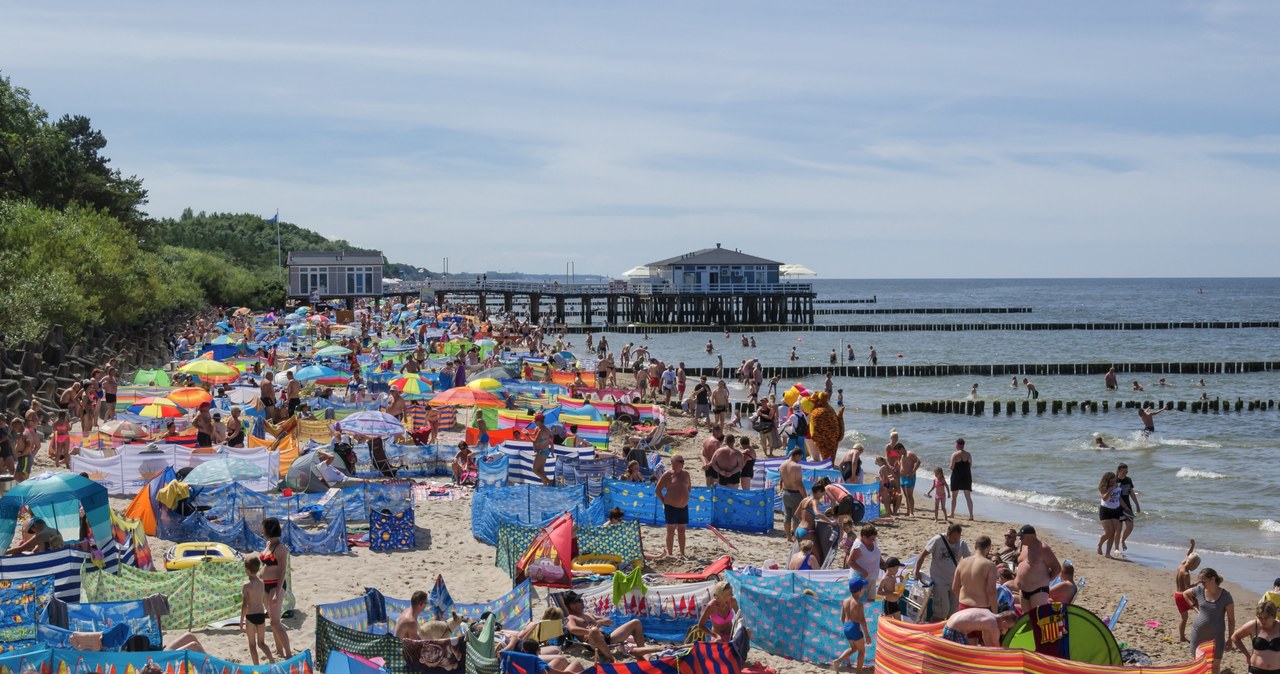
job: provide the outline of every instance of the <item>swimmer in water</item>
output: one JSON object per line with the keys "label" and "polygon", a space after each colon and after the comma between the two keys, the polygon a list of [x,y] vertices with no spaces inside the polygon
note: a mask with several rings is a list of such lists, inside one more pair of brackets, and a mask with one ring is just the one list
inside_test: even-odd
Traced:
{"label": "swimmer in water", "polygon": [[1139,407],[1137,411],[1140,418],[1144,426],[1142,433],[1143,437],[1147,437],[1155,431],[1155,427],[1153,417],[1162,412],[1173,408],[1170,404],[1166,406],[1149,412],[1146,408]]}
{"label": "swimmer in water", "polygon": [[1101,433],[1095,433],[1094,438],[1095,442],[1094,443],[1095,449],[1104,449],[1113,450],[1114,448],[1106,443],[1103,438]]}
{"label": "swimmer in water", "polygon": [[978,395],[978,387],[979,387],[978,383],[974,383],[971,388],[969,394],[969,398],[976,399]]}

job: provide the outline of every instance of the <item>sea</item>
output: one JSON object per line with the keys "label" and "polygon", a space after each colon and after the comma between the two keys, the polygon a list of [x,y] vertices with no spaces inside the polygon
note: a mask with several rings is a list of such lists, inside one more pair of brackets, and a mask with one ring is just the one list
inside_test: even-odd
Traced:
{"label": "sea", "polygon": [[[892,428],[924,461],[918,482],[927,486],[934,465],[946,466],[956,438],[963,437],[973,457],[977,517],[1047,526],[1056,534],[1092,549],[1100,533],[1097,484],[1103,473],[1127,462],[1142,508],[1127,554],[1129,561],[1162,568],[1175,567],[1193,537],[1207,565],[1248,589],[1265,591],[1280,574],[1280,409],[1205,414],[1171,411],[1155,416],[1157,432],[1144,438],[1136,411],[1114,407],[1127,401],[1196,401],[1203,395],[1230,400],[1280,399],[1280,371],[1242,374],[1121,374],[1119,391],[1106,391],[1102,376],[1030,376],[1042,399],[1110,401],[1112,410],[1104,413],[990,415],[990,402],[1025,399],[1026,389],[1012,387],[1008,376],[836,378],[835,387],[844,391],[847,434],[840,451],[860,441],[872,457],[881,451]],[[755,348],[741,347],[741,334],[710,329],[649,336],[606,333],[615,353],[625,342],[644,342],[658,358],[711,368],[721,356],[728,372],[750,357],[762,360],[767,378],[771,367],[827,364],[832,348],[844,357],[852,344],[857,364],[865,364],[873,346],[881,364],[973,364],[1280,361],[1280,328],[1235,329],[868,332],[758,332]],[[818,304],[818,308],[1026,307],[1030,314],[922,314],[818,316],[821,324],[1238,321],[1280,319],[1280,278],[1178,278],[1172,279],[815,280],[814,287],[819,299],[876,299],[875,304]],[[882,417],[881,404],[968,398],[974,384],[989,410],[982,417],[917,413]],[[796,383],[821,389],[822,377],[782,381],[780,391]],[[1113,450],[1094,449],[1094,434],[1100,434]],[[710,356],[703,351],[709,338],[716,349]],[[929,505],[921,486],[916,501]],[[1146,391],[1132,391],[1135,378]],[[800,362],[789,361],[792,347]]]}

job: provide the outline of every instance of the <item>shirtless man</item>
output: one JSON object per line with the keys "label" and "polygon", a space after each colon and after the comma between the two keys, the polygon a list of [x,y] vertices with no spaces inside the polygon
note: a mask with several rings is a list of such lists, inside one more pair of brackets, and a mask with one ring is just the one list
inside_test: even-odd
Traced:
{"label": "shirtless man", "polygon": [[679,362],[676,371],[676,382],[677,400],[684,401],[687,383],[687,377],[685,369],[685,365],[683,362]]}
{"label": "shirtless man", "polygon": [[1111,391],[1117,390],[1118,386],[1117,376],[1114,367],[1110,367],[1104,378],[1104,382],[1106,390]]}
{"label": "shirtless man", "polygon": [[998,610],[997,579],[997,566],[988,558],[992,545],[991,539],[984,535],[975,540],[975,554],[961,560],[957,566],[952,583],[952,593],[957,597],[959,610],[963,611],[968,608],[987,608],[994,613]]}
{"label": "shirtless man", "polygon": [[623,644],[629,638],[633,638],[638,646],[644,646],[647,642],[639,619],[634,619],[606,633],[603,628],[613,628],[612,620],[585,612],[585,601],[575,592],[571,591],[565,594],[565,605],[568,614],[566,624],[567,631],[597,650],[601,662],[613,662],[615,658],[609,646]]}
{"label": "shirtless man", "polygon": [[713,423],[719,425],[723,425],[728,415],[730,404],[730,395],[726,384],[723,380],[719,380],[716,386],[711,392],[710,398]]}
{"label": "shirtless man", "polygon": [[1171,404],[1165,407],[1156,409],[1152,411],[1142,407],[1138,408],[1137,412],[1143,424],[1143,428],[1142,433],[1145,438],[1155,431],[1154,416],[1172,408]]}
{"label": "shirtless man", "polygon": [[16,416],[12,421],[10,434],[13,438],[14,474],[15,482],[25,481],[30,475],[39,446],[39,440],[34,431],[34,426],[29,420],[25,422]]}
{"label": "shirtless man", "polygon": [[1020,591],[1022,612],[1025,613],[1038,606],[1050,603],[1050,580],[1061,574],[1061,565],[1049,546],[1038,540],[1034,527],[1028,524],[1022,526],[1018,532],[1022,544],[1018,559],[1015,582],[1016,588]]}
{"label": "shirtless man", "polygon": [[714,425],[711,429],[711,437],[707,438],[703,443],[701,453],[704,470],[704,474],[706,486],[712,486],[718,483],[718,474],[713,465],[712,460],[715,453],[723,443],[723,432],[722,427],[718,425]]}
{"label": "shirtless man", "polygon": [[906,449],[900,460],[900,484],[905,497],[906,515],[911,517],[914,513],[914,489],[916,482],[916,473],[921,464],[921,460],[915,452]]}
{"label": "shirtless man", "polygon": [[259,399],[268,418],[274,422],[278,422],[278,415],[274,396],[275,393],[270,374],[268,371],[264,375],[259,386]]}
{"label": "shirtless man", "polygon": [[651,359],[646,369],[646,374],[648,378],[647,384],[652,396],[652,402],[656,403],[660,394],[661,375],[663,371],[662,366],[657,359]]}
{"label": "shirtless man", "polygon": [[[985,608],[971,608],[956,612],[947,621],[942,634],[942,638],[965,645],[981,645],[989,647],[999,647],[1002,634],[1014,625],[1019,617],[1012,611],[1007,611],[997,614]],[[970,635],[980,637],[980,643],[976,644],[970,641]]]}
{"label": "shirtless man", "polygon": [[300,393],[301,387],[300,383],[296,380],[292,371],[286,373],[287,380],[286,392],[287,408],[286,412],[288,416],[293,416],[301,404]]}
{"label": "shirtless man", "polygon": [[210,412],[210,405],[207,401],[201,403],[193,421],[193,425],[197,432],[196,447],[209,447],[213,446],[213,437],[214,433],[213,422]]}
{"label": "shirtless man", "polygon": [[1003,544],[999,551],[988,555],[992,561],[1002,565],[1011,564],[1016,564],[1019,552],[1017,544],[1017,530],[1010,528],[1005,533],[1003,537]]}
{"label": "shirtless man", "polygon": [[673,552],[673,539],[678,538],[680,557],[685,557],[686,526],[688,522],[689,504],[691,489],[691,475],[684,469],[685,461],[683,455],[677,454],[671,458],[671,470],[663,473],[656,484],[655,493],[658,500],[663,504],[666,527],[666,556],[671,556]]}
{"label": "shirtless man", "polygon": [[393,388],[390,391],[390,401],[387,406],[385,413],[398,419],[403,419],[406,407],[405,402],[399,391]]}
{"label": "shirtless man", "polygon": [[802,449],[793,448],[784,462],[779,465],[779,471],[780,479],[778,488],[782,495],[784,510],[784,529],[788,543],[795,541],[794,530],[797,521],[796,514],[800,504],[804,497],[803,470],[799,463],[802,456]]}
{"label": "shirtless man", "polygon": [[394,633],[397,638],[404,639],[412,639],[416,640],[421,638],[419,628],[419,616],[425,610],[429,595],[421,589],[412,593],[410,606],[400,613],[397,619]]}
{"label": "shirtless man", "polygon": [[11,555],[46,552],[61,549],[64,545],[62,537],[56,529],[48,527],[44,520],[38,518],[30,521],[25,530],[27,537],[6,551],[4,555]]}
{"label": "shirtless man", "polygon": [[552,432],[545,424],[545,418],[542,412],[534,415],[534,430],[532,438],[533,448],[535,452],[532,469],[535,474],[542,482],[543,486],[549,486],[551,483],[545,473],[545,463],[551,452],[552,438]]}
{"label": "shirtless man", "polygon": [[711,465],[717,474],[717,485],[735,488],[739,487],[744,459],[742,454],[735,447],[731,436],[726,436],[725,443],[717,448],[712,456]]}
{"label": "shirtless man", "polygon": [[119,382],[117,369],[114,367],[109,367],[106,374],[100,381],[100,385],[104,393],[102,405],[102,419],[107,420],[114,419],[116,412],[116,406]]}

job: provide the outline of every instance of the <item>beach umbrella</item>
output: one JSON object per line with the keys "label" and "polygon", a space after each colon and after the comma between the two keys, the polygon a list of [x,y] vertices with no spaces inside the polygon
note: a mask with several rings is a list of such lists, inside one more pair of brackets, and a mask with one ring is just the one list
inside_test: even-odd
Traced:
{"label": "beach umbrella", "polygon": [[235,315],[240,316],[246,315],[251,313],[251,309],[247,307],[241,307],[234,312]]}
{"label": "beach umbrella", "polygon": [[342,432],[369,437],[392,437],[404,434],[405,430],[403,424],[393,416],[379,411],[361,411],[342,419],[338,424]]}
{"label": "beach umbrella", "polygon": [[336,345],[329,345],[319,349],[315,352],[314,356],[318,358],[339,358],[347,356],[352,352],[350,349]]}
{"label": "beach umbrella", "polygon": [[398,342],[396,340],[388,338],[378,342],[378,346],[384,348],[394,347],[398,346]]}
{"label": "beach umbrella", "polygon": [[495,395],[486,391],[473,389],[464,386],[450,389],[436,396],[428,404],[434,406],[474,407],[487,408],[506,408],[505,403]]}
{"label": "beach umbrella", "polygon": [[407,395],[413,394],[420,395],[430,393],[432,390],[431,384],[416,374],[399,376],[387,382],[389,387]]}
{"label": "beach umbrella", "polygon": [[319,349],[330,346],[332,343],[331,341],[322,339],[317,341],[313,343],[313,348]]}
{"label": "beach umbrella", "polygon": [[402,303],[396,303],[392,305],[392,309],[397,310],[403,309],[405,305]]}
{"label": "beach umbrella", "polygon": [[175,402],[164,397],[145,397],[136,400],[134,404],[127,408],[128,412],[141,417],[152,418],[177,418],[186,414],[186,410]]}
{"label": "beach umbrella", "polygon": [[594,406],[590,404],[587,404],[582,407],[575,410],[568,411],[567,413],[576,416],[585,416],[589,417],[594,421],[600,421],[603,417],[602,413]]}
{"label": "beach umbrella", "polygon": [[489,338],[482,338],[475,341],[476,346],[488,347],[492,347],[497,345],[497,341],[493,339]]}
{"label": "beach umbrella", "polygon": [[239,482],[254,481],[269,478],[268,472],[259,466],[245,459],[233,458],[221,458],[205,462],[193,468],[183,481],[191,486],[209,486]]}
{"label": "beach umbrella", "polygon": [[328,317],[321,314],[317,314],[309,317],[308,320],[314,323],[327,323],[331,321]]}
{"label": "beach umbrella", "polygon": [[306,331],[309,327],[304,323],[296,323],[284,329],[286,332],[293,333],[300,333]]}
{"label": "beach umbrella", "polygon": [[79,540],[81,510],[96,541],[105,541],[111,538],[110,510],[106,488],[94,481],[74,473],[42,473],[15,485],[0,498],[0,520],[7,521],[8,526],[0,530],[0,547],[7,548],[14,532],[14,521],[22,507],[29,507],[34,517],[41,518],[67,541]]}
{"label": "beach umbrella", "polygon": [[355,336],[359,335],[360,331],[359,327],[347,325],[335,329],[332,333],[338,336]]}
{"label": "beach umbrella", "polygon": [[193,408],[197,407],[204,402],[212,402],[213,396],[208,392],[203,389],[194,387],[186,387],[173,390],[163,397],[185,408]]}
{"label": "beach umbrella", "polygon": [[301,306],[295,310],[294,315],[304,315],[310,312],[311,308],[307,306]]}
{"label": "beach umbrella", "polygon": [[488,378],[497,379],[511,379],[516,378],[518,374],[515,369],[505,366],[498,366],[482,370],[469,374],[468,380],[471,381]]}
{"label": "beach umbrella", "polygon": [[225,331],[231,331],[231,326],[227,322],[223,321],[215,324],[215,326]]}
{"label": "beach umbrella", "polygon": [[473,379],[466,384],[467,387],[472,389],[491,392],[503,389],[503,384],[496,379],[485,377],[486,378]]}
{"label": "beach umbrella", "polygon": [[113,438],[128,439],[137,439],[149,437],[150,433],[148,429],[136,423],[120,419],[114,419],[103,422],[99,427],[99,431],[104,434]]}
{"label": "beach umbrella", "polygon": [[298,369],[294,373],[294,378],[303,381],[315,381],[322,384],[328,384],[332,382],[345,383],[351,376],[327,366],[319,365],[310,365]]}
{"label": "beach umbrella", "polygon": [[235,367],[216,361],[204,359],[196,359],[180,367],[178,371],[182,373],[199,376],[201,380],[216,384],[232,382],[239,378],[240,372]]}

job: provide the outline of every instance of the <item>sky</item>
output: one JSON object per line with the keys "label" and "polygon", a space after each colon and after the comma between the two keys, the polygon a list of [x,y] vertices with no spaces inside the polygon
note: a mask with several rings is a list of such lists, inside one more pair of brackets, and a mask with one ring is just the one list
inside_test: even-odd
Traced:
{"label": "sky", "polygon": [[123,173],[144,178],[152,216],[176,217],[185,209],[271,215],[435,271],[509,271],[609,275],[717,243],[781,262],[803,264],[825,278],[1274,276],[1280,245],[1280,5],[1273,1],[994,2],[410,2],[24,3],[0,0],[0,70],[52,115],[86,114],[110,141],[105,152]]}

